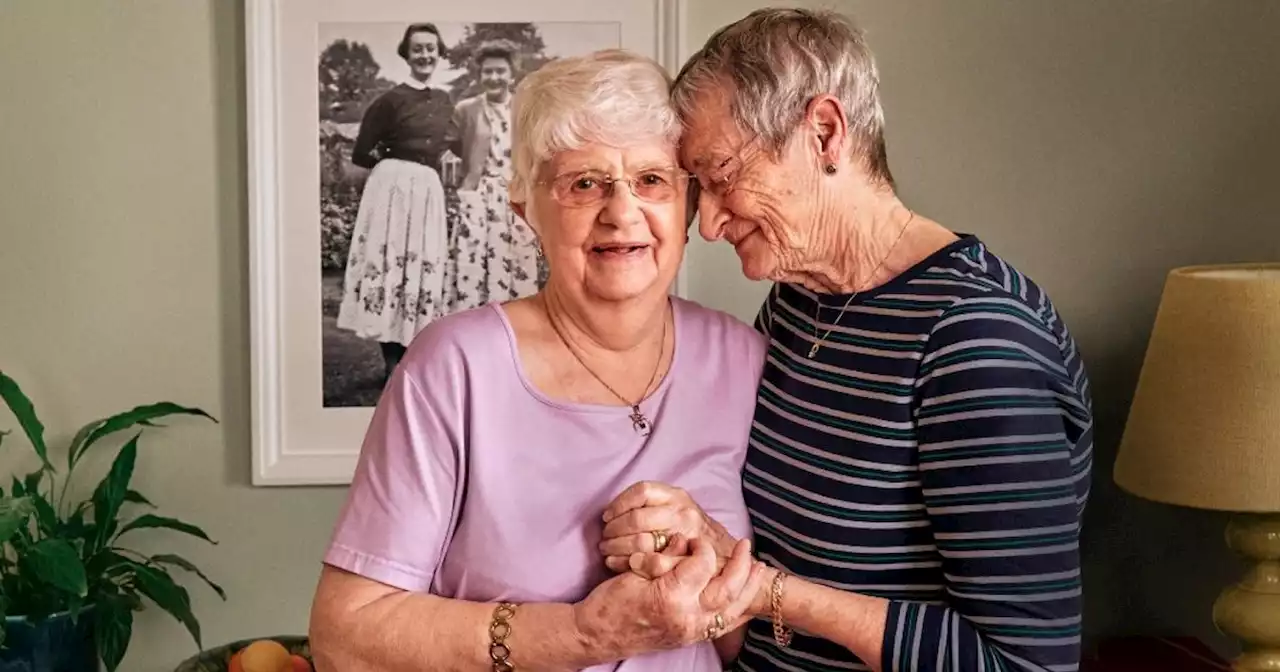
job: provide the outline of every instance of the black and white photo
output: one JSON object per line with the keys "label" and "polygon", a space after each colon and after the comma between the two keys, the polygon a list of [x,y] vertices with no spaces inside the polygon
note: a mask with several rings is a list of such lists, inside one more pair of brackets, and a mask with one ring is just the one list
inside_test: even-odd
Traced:
{"label": "black and white photo", "polygon": [[509,209],[507,189],[510,173],[512,92],[523,76],[558,56],[616,47],[621,43],[617,22],[453,23],[424,21],[408,23],[340,23],[320,25],[318,62],[323,370],[324,406],[373,406],[388,376],[418,332],[435,319],[462,310],[530,295],[540,287],[545,275],[531,229]]}
{"label": "black and white photo", "polygon": [[[547,279],[534,232],[508,206],[514,94],[522,79],[555,59],[618,47],[656,60],[673,76],[679,67],[687,0],[472,0],[456,3],[411,0],[244,0],[249,241],[252,479],[257,486],[350,484],[364,437],[389,376],[416,337],[432,323],[483,305],[531,296]],[[683,271],[674,290],[682,295]]]}

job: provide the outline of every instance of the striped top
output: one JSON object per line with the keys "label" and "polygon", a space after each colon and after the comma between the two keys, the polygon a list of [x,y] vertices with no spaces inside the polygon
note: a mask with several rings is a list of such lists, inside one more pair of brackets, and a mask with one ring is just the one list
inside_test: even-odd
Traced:
{"label": "striped top", "polygon": [[[796,285],[776,285],[755,323],[770,339],[742,481],[760,558],[811,582],[891,600],[880,668],[886,671],[1075,671],[1079,665],[1082,608],[1079,539],[1092,462],[1092,406],[1086,373],[1074,341],[1045,293],[972,236],[964,236],[887,284],[856,297],[836,327],[832,326],[849,296],[819,296]],[[790,648],[776,647],[767,620],[753,620],[736,670],[867,670],[846,648],[797,632]],[[809,360],[819,305],[818,334],[832,328],[816,357]]]}

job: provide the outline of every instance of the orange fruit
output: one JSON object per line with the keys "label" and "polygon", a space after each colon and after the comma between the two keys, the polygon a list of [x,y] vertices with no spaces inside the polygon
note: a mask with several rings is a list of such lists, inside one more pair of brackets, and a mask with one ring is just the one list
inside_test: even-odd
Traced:
{"label": "orange fruit", "polygon": [[229,660],[228,668],[228,672],[244,672],[241,662],[241,656],[240,652],[236,652]]}
{"label": "orange fruit", "polygon": [[243,672],[293,672],[293,665],[289,651],[281,644],[272,640],[259,640],[250,644],[240,652]]}
{"label": "orange fruit", "polygon": [[314,672],[309,662],[302,656],[297,654],[296,654],[291,655],[292,668],[292,672]]}

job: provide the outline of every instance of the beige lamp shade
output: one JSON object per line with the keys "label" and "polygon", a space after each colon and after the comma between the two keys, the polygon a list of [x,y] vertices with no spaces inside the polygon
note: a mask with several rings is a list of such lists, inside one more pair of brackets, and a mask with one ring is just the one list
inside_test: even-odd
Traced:
{"label": "beige lamp shade", "polygon": [[1242,512],[1280,512],[1280,267],[1279,263],[1189,267],[1174,270],[1168,275],[1114,470],[1116,484],[1135,495],[1155,501],[1197,508]]}

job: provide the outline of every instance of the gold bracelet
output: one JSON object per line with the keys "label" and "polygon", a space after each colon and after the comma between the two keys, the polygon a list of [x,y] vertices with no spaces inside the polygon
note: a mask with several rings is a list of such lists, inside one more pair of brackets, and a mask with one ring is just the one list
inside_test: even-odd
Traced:
{"label": "gold bracelet", "polygon": [[514,672],[515,668],[509,661],[511,650],[505,642],[511,631],[510,619],[514,616],[517,605],[509,602],[500,602],[494,610],[492,620],[489,626],[490,643],[489,648],[489,654],[493,662],[492,672]]}
{"label": "gold bracelet", "polygon": [[785,648],[790,645],[793,637],[792,629],[784,625],[782,613],[782,603],[785,575],[782,571],[778,570],[771,584],[770,598],[772,625],[775,642],[781,647]]}

